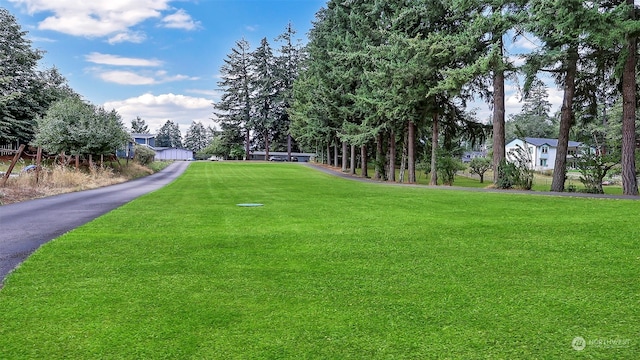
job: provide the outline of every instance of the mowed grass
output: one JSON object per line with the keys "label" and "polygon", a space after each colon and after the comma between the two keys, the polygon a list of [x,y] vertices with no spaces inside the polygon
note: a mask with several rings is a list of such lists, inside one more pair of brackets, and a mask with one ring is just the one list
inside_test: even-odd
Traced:
{"label": "mowed grass", "polygon": [[[185,175],[163,189],[143,197],[43,246],[7,279],[0,293],[0,358],[65,358],[308,359],[537,358],[635,358],[640,352],[640,226],[640,202],[438,190],[364,183],[336,178],[298,164],[242,163],[193,163]],[[589,343],[582,352],[572,349],[572,340],[580,335]],[[238,203],[263,203],[263,207],[241,208]]]}

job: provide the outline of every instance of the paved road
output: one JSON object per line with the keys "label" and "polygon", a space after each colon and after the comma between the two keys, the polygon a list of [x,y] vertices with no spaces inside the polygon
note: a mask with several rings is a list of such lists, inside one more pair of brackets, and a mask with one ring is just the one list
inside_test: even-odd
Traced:
{"label": "paved road", "polygon": [[175,162],[165,169],[153,175],[128,182],[92,190],[65,194],[8,205],[0,206],[0,289],[5,276],[43,244],[118,207],[123,205],[142,195],[160,188],[171,182],[184,172],[188,166],[189,162]]}

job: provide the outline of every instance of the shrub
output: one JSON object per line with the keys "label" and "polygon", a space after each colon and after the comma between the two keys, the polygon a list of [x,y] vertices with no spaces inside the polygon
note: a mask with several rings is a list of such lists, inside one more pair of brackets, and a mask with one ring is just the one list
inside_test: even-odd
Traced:
{"label": "shrub", "polygon": [[153,162],[155,155],[155,151],[145,146],[140,145],[136,145],[135,147],[134,154],[134,160],[135,160],[142,165],[148,165]]}
{"label": "shrub", "polygon": [[584,148],[576,158],[576,165],[580,172],[580,180],[586,189],[582,191],[588,193],[603,194],[604,192],[602,186],[603,179],[604,179],[609,171],[618,164],[619,160],[617,154],[602,155],[599,151],[592,151],[588,148]]}
{"label": "shrub", "polygon": [[518,146],[517,148],[509,152],[508,154],[512,161],[503,160],[498,168],[498,175],[497,188],[506,189],[514,188],[526,190],[531,190],[533,183],[534,173],[530,166],[532,164],[530,154],[525,148]]}

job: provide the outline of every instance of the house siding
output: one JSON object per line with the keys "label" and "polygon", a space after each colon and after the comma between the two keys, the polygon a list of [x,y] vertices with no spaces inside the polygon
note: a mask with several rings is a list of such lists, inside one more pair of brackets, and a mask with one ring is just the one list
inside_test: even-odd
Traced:
{"label": "house siding", "polygon": [[185,149],[171,148],[167,149],[155,149],[156,153],[155,160],[187,160],[193,158],[193,151]]}
{"label": "house siding", "polygon": [[[525,147],[525,141],[526,139],[526,148],[530,149],[531,159],[530,168],[537,171],[544,171],[553,170],[555,166],[555,162],[557,154],[557,139],[524,138],[525,140],[519,139],[515,139],[507,144],[505,148],[508,160],[512,161],[513,157],[508,156],[510,152],[515,150],[518,146]],[[570,141],[568,149],[577,153],[582,145],[581,143],[574,142]],[[567,166],[570,168],[575,166],[573,155],[567,155]],[[545,146],[549,150],[545,153],[542,152]],[[542,163],[541,160],[546,160],[546,164]]]}

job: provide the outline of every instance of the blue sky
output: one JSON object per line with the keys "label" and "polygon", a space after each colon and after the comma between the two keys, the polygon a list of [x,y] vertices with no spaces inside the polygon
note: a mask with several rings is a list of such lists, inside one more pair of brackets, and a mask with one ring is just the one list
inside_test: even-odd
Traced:
{"label": "blue sky", "polygon": [[193,120],[212,126],[212,103],[218,99],[217,85],[220,67],[236,41],[244,37],[255,47],[265,36],[276,49],[275,39],[291,21],[299,38],[304,41],[318,10],[326,4],[324,0],[106,0],[0,0],[0,6],[7,8],[18,20],[32,42],[32,46],[46,52],[41,62],[42,67],[57,67],[75,91],[94,104],[117,109],[127,127],[137,115],[144,119],[152,131],[156,130],[168,119],[178,122],[184,134]]}

